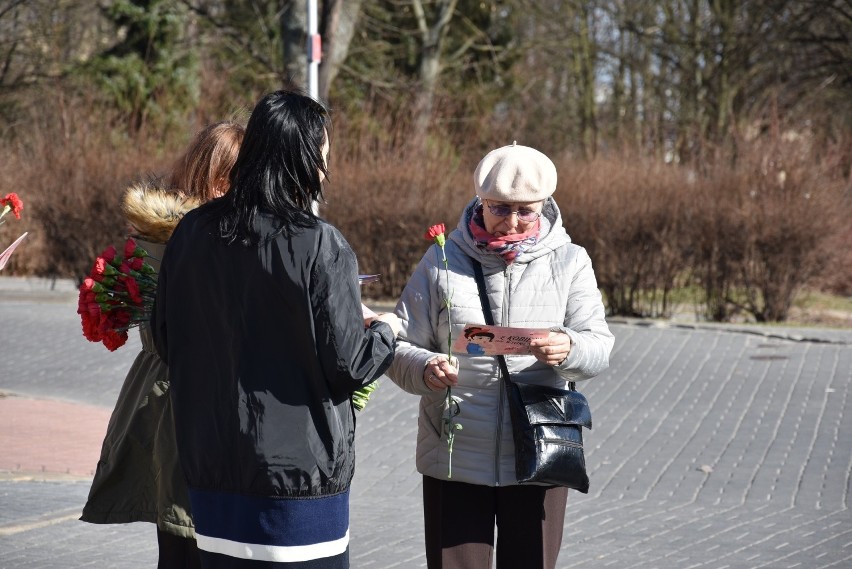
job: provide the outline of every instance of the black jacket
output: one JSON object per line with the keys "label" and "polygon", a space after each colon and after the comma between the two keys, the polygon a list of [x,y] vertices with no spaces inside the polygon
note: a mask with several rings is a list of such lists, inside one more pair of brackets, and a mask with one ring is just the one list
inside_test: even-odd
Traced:
{"label": "black jacket", "polygon": [[348,243],[334,227],[321,221],[316,227],[298,230],[293,236],[272,236],[277,221],[271,216],[259,215],[256,226],[264,237],[259,246],[227,245],[218,235],[217,222],[206,205],[186,215],[173,234],[163,261],[152,325],[157,349],[169,366],[178,446],[182,467],[190,488],[263,496],[297,497],[331,495],[348,489],[353,475],[355,418],[349,395],[379,377],[393,360],[394,336],[389,325],[376,321],[366,330],[363,324],[356,259]]}

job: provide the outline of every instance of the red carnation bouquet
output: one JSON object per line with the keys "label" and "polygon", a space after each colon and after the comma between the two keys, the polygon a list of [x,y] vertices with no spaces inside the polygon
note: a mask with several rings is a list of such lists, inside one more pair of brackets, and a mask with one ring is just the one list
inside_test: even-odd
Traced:
{"label": "red carnation bouquet", "polygon": [[156,273],[152,266],[144,261],[149,254],[130,237],[125,243],[123,254],[119,254],[114,246],[107,247],[97,258],[89,275],[80,287],[78,306],[84,337],[93,342],[102,342],[111,352],[125,344],[128,338],[128,330],[150,320],[157,282]]}

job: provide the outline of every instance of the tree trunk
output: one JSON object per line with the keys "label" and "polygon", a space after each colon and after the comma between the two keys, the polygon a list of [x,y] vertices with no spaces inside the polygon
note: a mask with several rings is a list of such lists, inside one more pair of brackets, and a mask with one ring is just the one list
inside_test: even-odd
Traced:
{"label": "tree trunk", "polygon": [[615,142],[620,146],[624,144],[623,127],[623,122],[626,116],[626,78],[628,73],[627,58],[627,45],[626,30],[621,26],[619,26],[616,48],[618,61],[615,74],[613,78],[613,83],[611,129],[610,135]]}
{"label": "tree trunk", "polygon": [[280,26],[283,60],[283,83],[285,87],[294,87],[308,91],[306,51],[307,31],[307,0],[281,0],[280,20]]}
{"label": "tree trunk", "polygon": [[575,58],[575,73],[581,90],[579,110],[580,114],[581,137],[584,155],[588,160],[595,156],[597,148],[597,121],[595,95],[596,83],[595,76],[596,58],[594,44],[593,31],[589,23],[591,16],[586,6],[582,6],[576,14],[577,28],[577,44],[574,50]]}
{"label": "tree trunk", "polygon": [[683,109],[680,119],[678,154],[681,163],[700,164],[701,154],[701,147],[706,138],[706,88],[704,80],[704,67],[711,64],[703,47],[709,34],[703,29],[707,24],[702,21],[703,8],[701,0],[690,0],[683,15],[687,36],[682,57],[684,61],[681,94],[680,98]]}
{"label": "tree trunk", "polygon": [[415,129],[416,133],[421,134],[425,133],[431,120],[433,109],[435,88],[441,71],[441,66],[440,55],[434,47],[425,47],[422,53],[422,57],[419,68],[420,83],[421,87],[417,95],[415,106],[416,117],[415,124]]}
{"label": "tree trunk", "polygon": [[443,42],[457,4],[457,0],[441,0],[438,4],[437,14],[433,21],[429,21],[423,7],[421,0],[412,0],[412,7],[416,16],[421,40],[421,49],[419,70],[420,88],[415,101],[415,135],[418,140],[425,134],[431,121],[435,90],[442,68],[441,59]]}
{"label": "tree trunk", "polygon": [[355,33],[361,10],[362,0],[327,0],[323,5],[322,15],[320,25],[320,32],[322,36],[323,50],[322,60],[319,67],[319,83],[318,88],[319,98],[324,101],[328,101],[331,86],[347,56],[350,43]]}
{"label": "tree trunk", "polygon": [[720,140],[726,139],[728,126],[732,110],[734,94],[734,89],[730,79],[731,56],[735,47],[734,22],[736,7],[735,3],[727,0],[717,0],[710,3],[719,27],[719,57],[718,68],[716,72],[717,86],[716,99],[717,103],[714,130],[715,137]]}

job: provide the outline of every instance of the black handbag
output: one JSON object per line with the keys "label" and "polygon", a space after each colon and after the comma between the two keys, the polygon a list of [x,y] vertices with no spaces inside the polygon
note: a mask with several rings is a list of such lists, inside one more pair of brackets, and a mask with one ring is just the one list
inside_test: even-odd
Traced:
{"label": "black handbag", "polygon": [[[520,483],[535,482],[568,487],[587,494],[589,487],[589,480],[586,470],[583,446],[582,427],[592,428],[591,412],[586,398],[576,390],[574,382],[569,382],[569,390],[539,385],[519,383],[512,380],[503,355],[497,357],[508,400],[515,447],[515,463],[516,477]],[[480,262],[473,260],[474,271],[486,324],[494,325]]]}

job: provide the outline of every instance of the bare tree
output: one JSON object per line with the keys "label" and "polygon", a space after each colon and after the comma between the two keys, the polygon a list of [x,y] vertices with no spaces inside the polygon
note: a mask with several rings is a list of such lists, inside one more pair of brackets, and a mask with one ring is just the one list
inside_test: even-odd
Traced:
{"label": "bare tree", "polygon": [[[325,0],[321,5],[321,10],[319,14],[318,31],[321,37],[322,53],[318,77],[318,97],[322,100],[328,100],[331,86],[348,54],[349,46],[354,35],[361,10],[362,0]],[[306,43],[308,39],[307,18],[307,0],[288,0],[283,2],[280,14],[280,24],[283,49],[284,64],[289,82],[303,88],[307,87]]]}
{"label": "bare tree", "polygon": [[416,18],[420,41],[420,60],[419,69],[420,89],[417,95],[415,106],[416,117],[415,124],[417,133],[422,135],[426,130],[431,118],[436,85],[442,69],[442,50],[456,6],[458,0],[437,0],[429,12],[425,9],[422,0],[410,0]]}
{"label": "bare tree", "polygon": [[[308,39],[307,20],[307,0],[183,0],[217,35],[210,42],[226,42],[234,45],[231,50],[235,57],[248,57],[267,73],[275,77],[275,84],[307,89],[306,43]],[[318,30],[322,38],[323,55],[319,72],[319,98],[327,101],[332,84],[348,54],[349,45],[356,31],[362,0],[327,0],[320,3]]]}
{"label": "bare tree", "polygon": [[103,42],[103,37],[111,28],[96,5],[85,5],[67,0],[6,0],[0,2],[0,93],[12,93],[47,80],[54,80],[65,75],[69,67],[91,57]]}
{"label": "bare tree", "polygon": [[600,86],[599,33],[601,12],[598,1],[520,0],[517,4],[521,26],[517,51],[524,54],[523,64],[516,66],[514,70],[528,86],[528,90],[539,110],[536,128],[553,128],[551,145],[564,147],[576,146],[584,157],[592,158],[598,150],[598,100]]}
{"label": "bare tree", "polygon": [[279,0],[280,8],[278,12],[281,38],[283,62],[285,74],[285,84],[292,85],[303,89],[307,89],[307,66],[305,57],[307,36],[307,0]]}
{"label": "bare tree", "polygon": [[328,100],[332,83],[337,76],[348,54],[351,42],[356,32],[361,10],[362,0],[326,0],[323,4],[322,15],[320,21],[320,28],[323,44],[323,55],[319,70],[319,97],[323,100]]}

